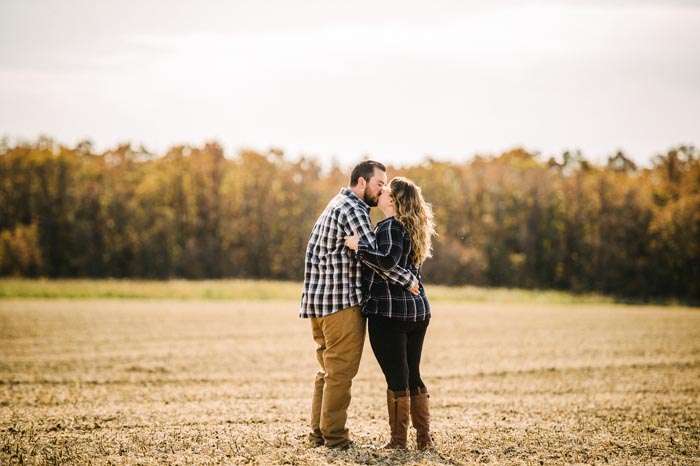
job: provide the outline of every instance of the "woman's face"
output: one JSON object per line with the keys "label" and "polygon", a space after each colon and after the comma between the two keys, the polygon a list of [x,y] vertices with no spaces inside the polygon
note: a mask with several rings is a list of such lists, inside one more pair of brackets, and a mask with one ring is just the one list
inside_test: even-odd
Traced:
{"label": "woman's face", "polygon": [[393,207],[393,197],[390,188],[384,186],[378,198],[378,207],[383,210],[388,207]]}

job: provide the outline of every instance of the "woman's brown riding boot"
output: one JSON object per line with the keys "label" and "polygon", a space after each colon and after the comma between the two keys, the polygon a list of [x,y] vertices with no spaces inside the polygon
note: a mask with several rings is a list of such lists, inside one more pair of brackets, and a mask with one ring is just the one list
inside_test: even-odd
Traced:
{"label": "woman's brown riding boot", "polygon": [[410,393],[408,390],[396,391],[387,390],[387,403],[391,433],[391,440],[381,448],[386,449],[406,449],[410,410]]}
{"label": "woman's brown riding boot", "polygon": [[410,403],[410,412],[413,426],[416,430],[417,449],[421,450],[435,447],[430,432],[429,397],[426,387],[420,388],[411,390]]}

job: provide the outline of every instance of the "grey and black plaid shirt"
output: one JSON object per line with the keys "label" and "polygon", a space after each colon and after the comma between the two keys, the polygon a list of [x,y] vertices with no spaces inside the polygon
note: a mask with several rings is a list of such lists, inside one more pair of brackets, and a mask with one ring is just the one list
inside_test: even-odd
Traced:
{"label": "grey and black plaid shirt", "polygon": [[[311,233],[306,252],[305,269],[305,277],[299,316],[303,318],[323,317],[352,306],[362,306],[367,293],[363,289],[362,266],[355,256],[354,252],[345,246],[344,236],[353,235],[353,228],[357,231],[360,240],[376,248],[376,238],[371,226],[368,205],[347,188],[343,188],[329,203],[315,224]],[[386,274],[389,280],[409,289],[414,285],[417,278],[407,270],[399,267]]]}

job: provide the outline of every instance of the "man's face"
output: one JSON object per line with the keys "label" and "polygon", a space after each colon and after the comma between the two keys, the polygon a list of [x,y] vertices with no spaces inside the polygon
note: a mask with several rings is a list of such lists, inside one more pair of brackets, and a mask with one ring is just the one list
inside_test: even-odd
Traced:
{"label": "man's face", "polygon": [[372,207],[377,206],[379,196],[383,188],[387,182],[387,176],[385,172],[374,166],[374,172],[371,178],[366,182],[363,200],[366,204]]}

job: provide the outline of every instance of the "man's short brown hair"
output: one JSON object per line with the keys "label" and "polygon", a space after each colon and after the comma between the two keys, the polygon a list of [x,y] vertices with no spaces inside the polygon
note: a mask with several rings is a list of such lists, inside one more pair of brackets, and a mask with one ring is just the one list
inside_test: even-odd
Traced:
{"label": "man's short brown hair", "polygon": [[360,177],[364,178],[368,182],[374,174],[374,169],[377,168],[386,173],[386,167],[382,164],[378,162],[370,160],[366,160],[356,165],[353,169],[350,176],[350,182],[349,186],[352,187],[356,186],[358,182]]}

